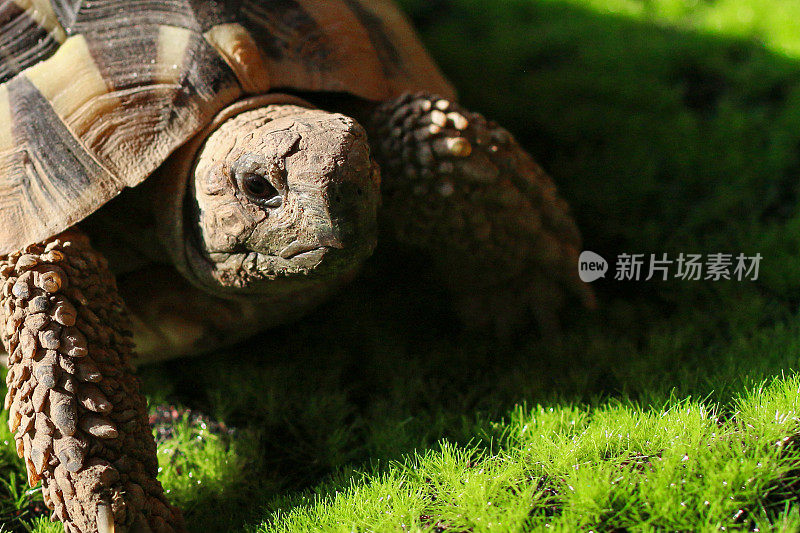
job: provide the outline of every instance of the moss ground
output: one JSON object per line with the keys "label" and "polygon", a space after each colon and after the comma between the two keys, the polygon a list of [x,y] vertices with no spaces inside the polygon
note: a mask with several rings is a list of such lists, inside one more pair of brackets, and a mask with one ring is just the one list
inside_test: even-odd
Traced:
{"label": "moss ground", "polygon": [[[142,371],[150,399],[190,407],[224,421],[235,432],[219,436],[185,421],[160,448],[162,478],[175,501],[184,505],[192,531],[500,531],[799,530],[800,526],[800,375],[800,209],[800,4],[792,0],[405,0],[404,4],[436,58],[461,91],[463,102],[508,126],[557,180],[583,228],[587,248],[611,258],[621,253],[761,253],[764,257],[758,282],[597,282],[601,310],[592,317],[576,310],[566,315],[563,344],[556,346],[523,336],[502,343],[458,327],[433,279],[419,278],[413,261],[399,263],[385,249],[374,258],[361,280],[339,298],[300,324],[280,329],[213,358],[174,362]],[[39,492],[27,489],[11,445],[0,450],[0,531],[61,531],[37,517]],[[0,442],[11,437],[0,428]]]}

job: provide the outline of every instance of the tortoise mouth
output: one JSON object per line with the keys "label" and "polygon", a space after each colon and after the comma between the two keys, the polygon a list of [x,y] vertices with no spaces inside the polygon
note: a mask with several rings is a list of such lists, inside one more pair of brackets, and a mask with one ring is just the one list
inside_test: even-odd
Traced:
{"label": "tortoise mouth", "polygon": [[326,252],[331,247],[325,246],[307,247],[306,249],[298,248],[294,248],[288,249],[293,245],[289,245],[286,249],[282,250],[279,255],[281,257],[288,260],[294,258],[302,259],[304,261],[315,262],[319,263]]}
{"label": "tortoise mouth", "polygon": [[269,294],[297,289],[303,286],[319,284],[346,282],[354,278],[364,262],[374,251],[376,239],[365,244],[345,249],[339,249],[328,246],[318,246],[311,249],[298,251],[287,257],[250,251],[220,254],[206,254],[194,245],[187,243],[187,252],[189,266],[195,280],[200,282],[206,290],[220,294]]}

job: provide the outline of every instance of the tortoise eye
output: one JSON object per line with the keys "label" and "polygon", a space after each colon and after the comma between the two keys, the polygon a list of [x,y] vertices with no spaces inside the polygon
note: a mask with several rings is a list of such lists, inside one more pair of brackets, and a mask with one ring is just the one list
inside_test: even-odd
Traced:
{"label": "tortoise eye", "polygon": [[241,188],[250,199],[258,203],[267,207],[279,207],[282,202],[282,198],[279,192],[270,182],[266,177],[253,173],[245,173],[241,178]]}

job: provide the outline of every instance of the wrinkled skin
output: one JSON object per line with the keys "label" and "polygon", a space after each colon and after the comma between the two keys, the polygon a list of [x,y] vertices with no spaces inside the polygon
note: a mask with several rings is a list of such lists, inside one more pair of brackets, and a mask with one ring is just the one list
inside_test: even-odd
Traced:
{"label": "wrinkled skin", "polygon": [[270,282],[279,276],[290,277],[297,275],[325,278],[352,270],[371,254],[377,242],[377,212],[379,193],[379,171],[371,158],[365,130],[351,118],[342,115],[293,106],[271,106],[241,113],[225,122],[209,136],[200,153],[189,183],[190,211],[184,219],[200,239],[197,249],[189,242],[186,248],[189,273],[212,292],[256,294],[271,290]]}

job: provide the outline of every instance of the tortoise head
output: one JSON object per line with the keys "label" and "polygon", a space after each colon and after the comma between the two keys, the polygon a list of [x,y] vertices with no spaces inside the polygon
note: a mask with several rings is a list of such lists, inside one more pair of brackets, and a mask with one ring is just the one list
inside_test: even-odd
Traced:
{"label": "tortoise head", "polygon": [[[273,293],[279,287],[291,289],[311,283],[326,284],[351,278],[376,246],[379,170],[371,158],[365,130],[352,118],[299,105],[295,102],[276,104],[268,101],[251,101],[228,109],[216,119],[190,150],[192,165],[172,165],[173,169],[182,166],[187,176],[172,177],[173,182],[183,181],[184,189],[175,194],[183,200],[172,207],[181,214],[166,217],[173,246],[168,246],[179,268],[193,282],[212,292],[231,294]],[[177,159],[185,158],[187,154],[179,152]]]}

